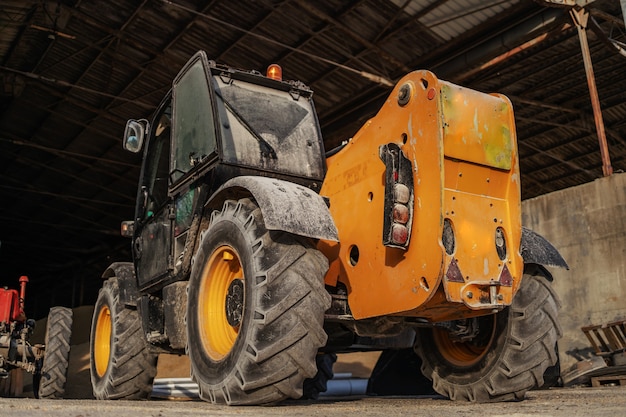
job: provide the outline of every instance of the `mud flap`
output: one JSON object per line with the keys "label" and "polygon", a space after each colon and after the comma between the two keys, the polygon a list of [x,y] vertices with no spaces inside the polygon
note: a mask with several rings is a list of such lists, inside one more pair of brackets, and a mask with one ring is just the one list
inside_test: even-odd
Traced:
{"label": "mud flap", "polygon": [[525,264],[535,263],[536,264],[547,266],[561,267],[569,270],[569,266],[555,247],[546,239],[528,228],[522,227],[522,231],[520,251]]}
{"label": "mud flap", "polygon": [[133,264],[129,262],[114,262],[105,271],[101,277],[105,280],[112,277],[117,277],[120,291],[120,303],[126,306],[132,306],[136,307],[140,296],[135,276],[135,272]]}
{"label": "mud flap", "polygon": [[253,176],[240,176],[232,179],[223,184],[213,195],[209,201],[214,201],[221,193],[233,188],[244,188],[251,193],[261,210],[266,228],[270,230],[282,230],[297,235],[318,239],[323,239],[333,241],[338,241],[338,232],[328,208],[323,198],[315,192],[303,186],[289,182],[276,179]]}

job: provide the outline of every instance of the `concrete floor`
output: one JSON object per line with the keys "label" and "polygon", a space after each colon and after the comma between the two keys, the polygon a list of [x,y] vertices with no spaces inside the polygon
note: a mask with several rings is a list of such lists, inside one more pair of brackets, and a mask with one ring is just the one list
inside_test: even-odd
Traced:
{"label": "concrete floor", "polygon": [[526,400],[518,402],[487,404],[472,404],[449,401],[440,397],[396,397],[390,398],[362,397],[328,398],[317,401],[291,401],[268,407],[239,407],[217,406],[200,401],[166,401],[162,400],[142,401],[47,400],[0,398],[0,415],[4,417],[75,417],[79,416],[118,417],[130,416],[137,417],[194,417],[253,416],[257,417],[282,416],[336,416],[357,415],[361,417],[417,416],[422,417],[499,417],[503,416],[514,417],[620,417],[626,415],[626,386],[594,388],[570,388],[528,392]]}

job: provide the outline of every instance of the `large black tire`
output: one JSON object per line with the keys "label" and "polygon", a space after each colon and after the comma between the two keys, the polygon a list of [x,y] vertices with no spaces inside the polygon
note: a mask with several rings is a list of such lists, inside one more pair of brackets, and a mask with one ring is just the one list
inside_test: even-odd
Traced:
{"label": "large black tire", "polygon": [[440,329],[423,329],[419,331],[416,343],[416,352],[422,359],[422,373],[433,381],[433,387],[437,392],[454,400],[481,402],[521,400],[527,391],[543,385],[543,376],[546,369],[557,362],[556,343],[561,334],[558,318],[559,302],[550,284],[549,273],[538,265],[526,265],[521,285],[510,307],[497,314],[479,319],[479,334],[470,342],[456,342],[447,336],[447,331]]}
{"label": "large black tire", "polygon": [[367,395],[377,395],[381,396],[398,395],[408,396],[411,395],[431,395],[436,393],[432,387],[432,381],[422,375],[421,369],[422,361],[412,348],[405,348],[401,349],[387,349],[383,350],[374,368],[368,381],[367,391]]}
{"label": "large black tire", "polygon": [[251,199],[243,199],[238,201],[226,201],[221,211],[214,212],[193,261],[188,293],[187,325],[188,343],[192,378],[198,383],[200,397],[208,401],[233,405],[274,403],[289,398],[301,398],[304,379],[315,377],[317,370],[315,359],[319,348],[325,344],[327,336],[323,329],[324,312],[330,307],[330,297],[324,287],[323,279],[328,267],[328,261],[309,241],[283,232],[268,231],[265,227],[260,209]]}
{"label": "large black tire", "polygon": [[140,318],[137,310],[123,305],[120,301],[120,291],[117,278],[113,277],[105,281],[99,293],[95,306],[91,329],[90,346],[90,367],[93,392],[96,399],[148,399],[152,391],[153,381],[155,376],[158,356],[150,352],[143,334]]}
{"label": "large black tire", "polygon": [[38,387],[34,387],[37,391],[37,398],[46,399],[60,399],[64,397],[68,371],[73,315],[72,310],[64,307],[54,307],[50,309],[47,321],[45,336],[45,350],[41,372],[37,377],[37,381]]}
{"label": "large black tire", "polygon": [[315,376],[304,381],[302,399],[307,400],[317,400],[320,394],[327,391],[327,385],[329,380],[333,379],[334,376],[333,369],[334,364],[337,360],[337,355],[334,353],[327,353],[323,354],[318,354],[316,358],[317,372]]}

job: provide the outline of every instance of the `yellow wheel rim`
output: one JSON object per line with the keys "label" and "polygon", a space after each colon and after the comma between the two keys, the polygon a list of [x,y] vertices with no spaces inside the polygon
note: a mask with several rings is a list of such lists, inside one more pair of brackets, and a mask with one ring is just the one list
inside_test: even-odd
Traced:
{"label": "yellow wheel rim", "polygon": [[474,340],[465,342],[458,341],[451,338],[449,332],[443,329],[433,328],[433,339],[436,347],[445,360],[455,366],[464,367],[472,366],[478,363],[488,352],[495,338],[496,322],[495,314],[491,323],[491,317],[485,318],[485,320],[479,319],[481,322],[481,328],[485,327],[484,331],[489,333],[487,337],[475,338]]}
{"label": "yellow wheel rim", "polygon": [[224,358],[232,349],[238,336],[240,325],[230,325],[227,316],[227,299],[231,285],[236,280],[244,280],[243,269],[236,251],[228,246],[220,246],[211,256],[203,271],[199,290],[198,309],[198,325],[204,350],[212,360],[218,361]]}
{"label": "yellow wheel rim", "polygon": [[111,348],[111,336],[112,330],[111,314],[110,310],[107,306],[103,306],[99,311],[95,330],[94,353],[94,359],[97,375],[102,378],[106,372],[110,358]]}

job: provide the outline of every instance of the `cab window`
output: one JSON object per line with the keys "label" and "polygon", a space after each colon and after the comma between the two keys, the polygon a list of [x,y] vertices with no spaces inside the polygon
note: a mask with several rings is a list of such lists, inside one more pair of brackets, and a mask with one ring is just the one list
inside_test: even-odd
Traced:
{"label": "cab window", "polygon": [[196,59],[177,80],[174,85],[174,139],[176,143],[172,157],[172,165],[171,178],[174,183],[204,159],[216,151],[216,142],[210,93],[205,70],[201,59]]}
{"label": "cab window", "polygon": [[166,204],[168,196],[167,196],[169,173],[170,139],[171,137],[171,107],[167,106],[162,113],[157,119],[152,133],[153,137],[150,139],[146,157],[145,171],[142,185],[146,196],[141,198],[146,200],[144,210],[141,214],[143,218],[151,218],[160,208]]}

